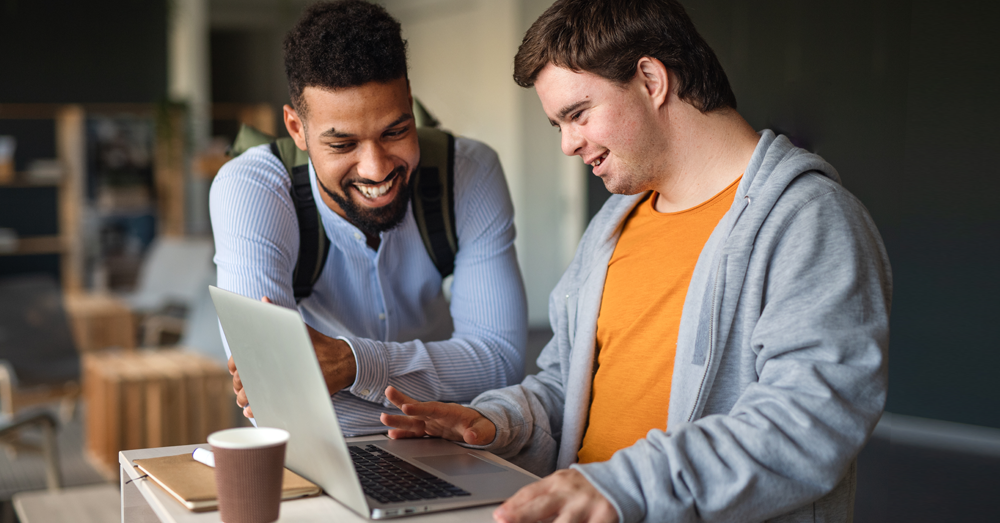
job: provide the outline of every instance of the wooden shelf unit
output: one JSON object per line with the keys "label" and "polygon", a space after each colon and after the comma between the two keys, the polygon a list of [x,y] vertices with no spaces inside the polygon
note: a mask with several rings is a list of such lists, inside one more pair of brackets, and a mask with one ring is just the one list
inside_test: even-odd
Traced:
{"label": "wooden shelf unit", "polygon": [[20,173],[15,181],[2,187],[26,187],[55,186],[58,190],[58,236],[20,237],[17,250],[0,255],[60,254],[60,269],[64,291],[68,293],[82,292],[85,286],[83,246],[80,231],[85,201],[87,140],[86,129],[86,115],[107,115],[124,114],[159,119],[154,148],[153,173],[156,193],[157,235],[183,236],[185,232],[185,119],[183,109],[175,108],[162,109],[152,104],[0,104],[0,120],[55,120],[56,156],[62,167],[63,175],[58,182],[36,182],[28,180]]}
{"label": "wooden shelf unit", "polygon": [[17,250],[6,255],[51,254],[60,254],[60,269],[64,291],[69,292],[78,292],[83,290],[83,247],[80,233],[81,215],[85,179],[86,147],[85,110],[81,105],[33,104],[0,104],[0,119],[50,119],[55,121],[55,134],[56,154],[64,173],[58,183],[15,182],[12,186],[23,187],[54,185],[58,188],[58,236],[31,237],[19,238]]}

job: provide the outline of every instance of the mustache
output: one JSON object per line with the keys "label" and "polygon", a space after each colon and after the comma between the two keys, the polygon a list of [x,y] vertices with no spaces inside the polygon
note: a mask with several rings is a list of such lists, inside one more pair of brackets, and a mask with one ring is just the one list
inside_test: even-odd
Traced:
{"label": "mustache", "polygon": [[396,178],[405,176],[406,172],[406,168],[403,166],[398,166],[391,171],[385,178],[380,181],[374,181],[362,178],[350,179],[344,179],[341,183],[342,188],[346,191],[350,185],[379,185],[388,181],[396,179]]}

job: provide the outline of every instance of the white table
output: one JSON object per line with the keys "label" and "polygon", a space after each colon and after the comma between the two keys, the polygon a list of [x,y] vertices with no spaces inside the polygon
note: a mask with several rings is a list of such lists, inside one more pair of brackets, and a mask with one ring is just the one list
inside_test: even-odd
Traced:
{"label": "white table", "polygon": [[[213,511],[196,513],[188,510],[148,478],[139,479],[142,474],[132,464],[132,460],[192,453],[196,447],[211,448],[206,444],[123,451],[119,453],[121,485],[121,515],[123,523],[197,523],[220,522],[219,511]],[[364,522],[369,521],[325,494],[317,497],[292,500],[282,502],[279,522],[297,523],[314,522]],[[479,507],[406,517],[399,520],[409,523],[440,522],[444,523],[491,522],[493,511],[497,505]],[[373,439],[385,439],[384,435],[365,438],[353,438],[348,441],[363,441]]]}

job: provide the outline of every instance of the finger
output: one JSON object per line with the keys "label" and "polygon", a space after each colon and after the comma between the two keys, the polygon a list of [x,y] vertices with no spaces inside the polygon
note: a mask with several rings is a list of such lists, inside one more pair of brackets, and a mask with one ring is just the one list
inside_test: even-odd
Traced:
{"label": "finger", "polygon": [[495,439],[496,433],[496,427],[494,423],[485,417],[480,415],[463,434],[463,439],[466,443],[476,445],[485,445],[490,443]]}
{"label": "finger", "polygon": [[399,409],[409,416],[427,419],[458,418],[458,412],[454,409],[457,405],[438,402],[418,402],[416,403],[404,403],[400,405]]}
{"label": "finger", "polygon": [[391,385],[386,388],[385,393],[386,397],[399,409],[403,404],[416,404],[421,402],[403,393]]}
{"label": "finger", "polygon": [[424,434],[418,433],[402,430],[394,429],[390,429],[387,434],[390,439],[399,439],[416,438],[420,438],[424,436]]}
{"label": "finger", "polygon": [[554,492],[550,485],[552,481],[552,475],[540,481],[528,485],[522,488],[494,511],[494,520],[510,523],[545,520],[558,514],[564,500]]}
{"label": "finger", "polygon": [[253,414],[251,407],[248,405],[243,409],[243,413],[246,418],[251,419],[254,417]]}
{"label": "finger", "polygon": [[399,430],[416,433],[422,436],[426,430],[424,421],[406,416],[393,415],[385,413],[380,414],[380,421],[387,426]]}
{"label": "finger", "polygon": [[237,371],[233,373],[233,382],[234,390],[238,391],[243,389],[243,385],[238,371]]}
{"label": "finger", "polygon": [[245,391],[241,389],[241,390],[237,392],[237,404],[242,407],[246,407],[248,404],[248,400]]}
{"label": "finger", "polygon": [[236,366],[234,361],[232,357],[229,357],[228,360],[227,364],[230,374],[233,374],[237,371]]}
{"label": "finger", "polygon": [[262,302],[267,303],[273,303],[268,297],[264,296],[262,296],[261,299]]}

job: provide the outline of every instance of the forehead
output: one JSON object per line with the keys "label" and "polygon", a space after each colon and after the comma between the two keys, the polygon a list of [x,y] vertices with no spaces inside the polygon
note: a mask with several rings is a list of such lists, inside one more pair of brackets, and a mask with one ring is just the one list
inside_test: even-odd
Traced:
{"label": "forehead", "polygon": [[397,120],[404,114],[410,114],[409,88],[405,77],[387,82],[370,82],[359,86],[332,90],[311,86],[304,87],[302,95],[307,108],[306,115],[307,125],[325,130],[332,127],[344,132],[360,132],[367,128],[381,129],[385,125]]}
{"label": "forehead", "polygon": [[547,116],[551,119],[558,120],[561,112],[565,109],[581,103],[592,102],[598,102],[620,90],[619,86],[613,82],[590,72],[582,71],[574,71],[550,63],[541,70],[536,79],[534,86]]}

